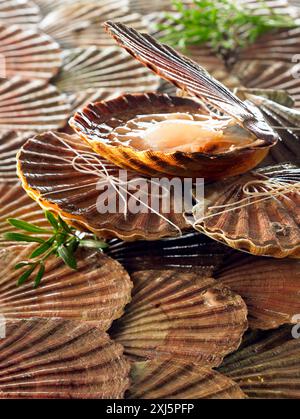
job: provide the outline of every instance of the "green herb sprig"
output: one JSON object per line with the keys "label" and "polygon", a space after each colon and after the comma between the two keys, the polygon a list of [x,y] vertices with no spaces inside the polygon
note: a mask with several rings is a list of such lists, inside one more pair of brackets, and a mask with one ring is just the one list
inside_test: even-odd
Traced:
{"label": "green herb sprig", "polygon": [[[8,219],[9,224],[18,229],[32,234],[30,235],[26,234],[9,232],[4,234],[5,239],[11,241],[33,243],[37,243],[37,247],[30,254],[27,261],[22,261],[14,266],[16,270],[27,268],[21,275],[18,280],[17,285],[21,285],[34,276],[34,287],[38,288],[45,273],[45,263],[48,258],[53,255],[62,259],[67,266],[73,270],[77,270],[76,250],[80,247],[99,249],[103,250],[108,247],[107,243],[100,241],[96,238],[85,240],[86,234],[82,233],[71,227],[59,216],[57,218],[50,212],[46,210],[45,216],[53,229],[46,229],[30,223],[17,219]],[[47,236],[46,240],[40,236]]]}
{"label": "green herb sprig", "polygon": [[184,49],[188,46],[193,45],[209,44],[215,52],[222,54],[242,48],[252,43],[261,35],[274,29],[278,29],[295,27],[295,22],[290,16],[279,14],[271,8],[263,1],[257,1],[255,12],[245,6],[238,5],[234,0],[193,0],[193,6],[187,6],[181,1],[173,1],[177,14],[165,14],[168,19],[168,23],[158,25],[158,29],[164,31],[164,35],[161,40],[174,46]]}

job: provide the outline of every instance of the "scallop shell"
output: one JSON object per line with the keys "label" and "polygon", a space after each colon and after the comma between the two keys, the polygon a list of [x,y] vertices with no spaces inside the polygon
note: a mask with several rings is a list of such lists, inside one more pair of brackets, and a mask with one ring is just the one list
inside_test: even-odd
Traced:
{"label": "scallop shell", "polygon": [[252,336],[246,340],[242,349],[227,358],[219,371],[235,381],[250,398],[269,399],[300,399],[300,393],[299,375],[300,371],[300,339],[294,339],[292,335],[292,331],[290,327],[284,327],[274,331]]}
{"label": "scallop shell", "polygon": [[161,361],[163,360],[152,360],[150,361],[134,363],[131,372],[131,377],[132,383],[127,394],[127,398],[134,399],[243,399],[246,397],[235,382],[215,371],[205,368],[199,368],[196,364],[188,363],[182,363],[171,360]]}
{"label": "scallop shell", "polygon": [[57,43],[52,40],[49,36],[38,31],[21,29],[17,26],[7,26],[0,23],[0,56],[4,60],[5,68],[5,77],[12,77],[16,75],[20,76],[26,79],[36,79],[49,80],[57,73],[62,63],[61,52]]}
{"label": "scallop shell", "polygon": [[[196,229],[219,241],[239,250],[245,251],[260,256],[272,256],[276,258],[292,257],[300,258],[300,220],[299,215],[300,197],[299,190],[300,170],[298,166],[286,164],[260,169],[240,177],[206,186],[204,217],[202,216],[203,210],[203,201],[194,208],[195,224]],[[198,208],[200,212],[200,218],[198,214]]]}
{"label": "scallop shell", "polygon": [[117,91],[127,91],[156,90],[158,86],[158,79],[150,73],[123,51],[115,47],[109,48],[100,48],[92,46],[87,48],[77,48],[64,52],[64,57],[63,68],[57,77],[54,82],[59,90],[69,93],[86,94],[87,91],[94,92],[100,89],[105,89],[105,91],[111,94]]}
{"label": "scallop shell", "polygon": [[53,319],[45,320],[6,320],[6,338],[0,340],[0,399],[32,399],[38,399],[42,398],[51,399],[94,399],[114,399],[123,398],[125,392],[129,385],[128,377],[130,368],[128,361],[124,358],[122,346],[112,342],[109,338],[101,329],[96,322],[83,322]]}
{"label": "scallop shell", "polygon": [[10,25],[15,24],[25,28],[31,28],[35,26],[39,22],[41,17],[39,8],[33,1],[29,0],[0,0],[0,20],[6,24]]}
{"label": "scallop shell", "polygon": [[103,103],[90,104],[72,118],[70,124],[79,135],[99,154],[117,165],[129,170],[134,170],[148,175],[155,176],[164,174],[174,176],[180,176],[190,178],[204,177],[208,179],[214,179],[243,172],[257,165],[267,154],[268,148],[263,147],[242,149],[227,153],[210,155],[210,154],[174,152],[170,153],[148,150],[141,151],[137,150],[126,143],[122,143],[121,137],[112,137],[112,131],[117,127],[123,126],[138,115],[149,115],[149,123],[153,122],[154,114],[175,113],[206,113],[194,100],[151,93],[136,95],[125,95]]}
{"label": "scallop shell", "polygon": [[29,246],[14,246],[0,251],[0,267],[2,274],[0,281],[0,313],[7,318],[15,319],[46,318],[57,318],[92,321],[97,321],[97,327],[105,331],[111,326],[112,321],[120,317],[126,304],[130,301],[132,284],[126,271],[118,262],[99,252],[92,250],[80,249],[75,253],[78,264],[78,270],[74,271],[67,267],[62,260],[53,256],[47,260],[45,274],[42,280],[42,286],[35,290],[31,281],[20,287],[16,287],[17,281],[23,271],[16,271],[14,267],[18,261],[27,260],[36,245]]}
{"label": "scallop shell", "polygon": [[160,359],[168,359],[195,362],[200,366],[216,366],[220,364],[224,356],[238,348],[243,334],[247,327],[247,312],[245,304],[241,298],[210,278],[205,278],[195,273],[180,273],[169,270],[152,270],[133,273],[132,278],[134,285],[132,301],[127,308],[124,317],[115,323],[111,332],[114,339],[124,346],[126,355],[135,360]]}
{"label": "scallop shell", "polygon": [[0,183],[15,183],[19,180],[16,173],[16,155],[21,147],[28,139],[34,135],[34,132],[25,133],[14,131],[0,131]]}
{"label": "scallop shell", "polygon": [[188,233],[179,238],[175,238],[163,239],[157,242],[146,241],[130,243],[125,242],[115,239],[111,240],[109,244],[108,254],[113,258],[117,260],[130,272],[152,269],[163,269],[180,271],[185,272],[196,272],[200,275],[206,276],[211,276],[213,271],[219,266],[230,251],[227,247],[198,233]]}
{"label": "scallop shell", "polygon": [[[267,98],[254,95],[250,93],[246,93],[246,97],[259,107],[262,112],[269,123],[277,132],[279,136],[279,141],[275,146],[271,148],[267,157],[261,164],[265,166],[276,163],[286,163],[288,162],[300,165],[300,111],[288,107]],[[285,101],[286,105],[291,103],[288,98],[281,97],[282,101]]]}
{"label": "scallop shell", "polygon": [[50,129],[56,129],[63,127],[69,115],[70,106],[65,95],[59,94],[55,87],[39,80],[31,81],[26,81],[17,76],[4,80],[0,80],[0,130],[44,131]]}
{"label": "scallop shell", "polygon": [[41,30],[47,33],[57,40],[63,48],[85,47],[93,45],[105,48],[113,45],[113,42],[103,29],[102,25],[105,21],[110,19],[123,22],[145,32],[146,28],[143,22],[142,16],[136,13],[131,13],[123,0],[101,0],[101,2],[93,0],[76,0],[62,5],[51,11],[41,22],[39,26]]}
{"label": "scallop shell", "polygon": [[27,222],[33,223],[41,227],[49,228],[49,224],[46,220],[44,215],[38,204],[33,201],[24,191],[19,183],[9,184],[8,183],[2,184],[0,182],[0,248],[13,244],[3,239],[2,235],[7,232],[16,232],[15,228],[6,222],[8,218],[15,218],[23,220]]}
{"label": "scallop shell", "polygon": [[300,261],[296,260],[276,260],[268,258],[256,257],[248,255],[243,256],[238,252],[234,257],[227,259],[225,263],[214,275],[215,278],[238,294],[241,295],[247,305],[249,314],[248,318],[250,327],[261,329],[271,329],[287,323],[295,323],[294,317],[295,313],[300,313],[300,300],[298,291],[300,287]]}
{"label": "scallop shell", "polygon": [[[35,137],[27,142],[19,154],[18,171],[26,191],[34,199],[44,208],[59,214],[74,225],[87,229],[100,236],[117,237],[127,240],[134,240],[138,239],[155,240],[165,237],[177,236],[180,229],[184,230],[189,227],[185,221],[181,211],[175,211],[172,206],[176,204],[170,195],[171,210],[163,208],[163,201],[159,197],[160,215],[146,209],[135,214],[133,210],[124,215],[125,207],[121,200],[117,198],[116,207],[107,213],[106,202],[102,195],[108,187],[109,199],[114,199],[116,195],[115,189],[111,186],[105,175],[105,169],[112,176],[119,178],[124,172],[120,174],[120,169],[98,156],[76,136],[49,132]],[[134,179],[143,179],[140,175],[131,172],[127,174],[129,182],[138,182]],[[152,186],[151,181],[145,178],[143,182],[149,191]],[[126,195],[126,201],[129,206],[130,195]],[[121,177],[121,182],[126,180]],[[133,189],[131,193],[137,193]]]}

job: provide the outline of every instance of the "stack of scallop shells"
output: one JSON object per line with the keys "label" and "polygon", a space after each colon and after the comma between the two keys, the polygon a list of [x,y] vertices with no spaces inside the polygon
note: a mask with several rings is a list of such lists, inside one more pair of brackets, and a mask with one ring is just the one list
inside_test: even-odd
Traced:
{"label": "stack of scallop shells", "polygon": [[[261,201],[229,211],[215,211],[245,199],[245,185],[263,179],[275,180],[300,185],[300,69],[299,65],[300,28],[284,30],[263,36],[256,43],[226,61],[212,52],[208,46],[190,49],[189,54],[230,88],[238,88],[238,95],[258,106],[268,121],[278,132],[280,139],[259,168],[247,174],[207,184],[205,218],[193,229],[183,215],[171,211],[171,223],[166,221],[165,214],[101,215],[96,211],[98,168],[103,167],[113,177],[119,168],[94,152],[68,125],[68,120],[79,109],[89,104],[111,99],[121,94],[152,92],[153,107],[157,106],[158,92],[174,92],[174,88],[161,80],[119,47],[104,31],[102,23],[107,20],[120,21],[140,31],[160,35],[155,23],[165,19],[164,10],[172,11],[169,0],[148,2],[141,0],[0,0],[0,71],[4,71],[0,83],[0,335],[0,398],[300,398],[300,342],[297,323],[300,319],[300,207],[299,188],[267,202]],[[15,230],[6,221],[8,217],[19,218],[43,226],[47,225],[42,209],[51,210],[79,228],[109,240],[109,249],[105,254],[92,250],[77,251],[78,271],[71,271],[57,258],[49,258],[41,287],[33,290],[31,282],[16,288],[18,274],[13,267],[30,253],[31,244],[16,244],[3,240],[2,233]],[[265,0],[274,8],[300,19],[296,2],[284,0]],[[76,172],[73,161],[78,156],[89,155],[84,171]],[[16,155],[19,151],[19,167],[25,192],[16,173]],[[165,93],[164,100],[172,100],[184,107],[185,98],[172,99]],[[254,0],[238,0],[243,4],[255,8]],[[141,174],[131,170],[130,179],[140,178]],[[178,226],[184,233],[180,238],[174,225]]]}

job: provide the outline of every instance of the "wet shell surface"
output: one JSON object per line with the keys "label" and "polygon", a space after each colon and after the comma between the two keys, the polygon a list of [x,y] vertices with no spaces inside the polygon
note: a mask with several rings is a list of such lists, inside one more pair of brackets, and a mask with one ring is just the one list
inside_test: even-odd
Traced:
{"label": "wet shell surface", "polygon": [[36,79],[49,80],[57,73],[62,63],[61,52],[57,43],[52,40],[49,36],[38,31],[21,29],[17,26],[7,26],[0,23],[0,56],[4,63],[4,71],[5,77],[12,77],[16,75],[20,76],[26,79]]}
{"label": "wet shell surface", "polygon": [[142,16],[137,13],[130,13],[125,1],[121,0],[101,0],[101,2],[93,0],[77,0],[70,2],[62,2],[62,5],[51,11],[41,22],[39,26],[41,30],[47,33],[57,40],[63,48],[86,47],[91,45],[95,45],[106,48],[114,44],[110,37],[105,32],[102,25],[106,20],[111,19],[122,22],[145,32],[147,27],[143,24]]}
{"label": "wet shell surface", "polygon": [[19,319],[42,318],[54,318],[73,319],[90,321],[95,319],[99,328],[105,331],[111,326],[112,321],[120,317],[125,306],[130,300],[132,284],[126,271],[118,262],[99,252],[93,250],[79,249],[76,253],[76,258],[78,262],[78,269],[74,271],[67,267],[62,260],[53,256],[47,260],[45,274],[42,280],[42,284],[38,289],[34,289],[31,281],[19,287],[16,286],[17,281],[23,271],[17,271],[13,268],[19,261],[27,259],[36,246],[31,244],[30,246],[15,246],[0,251],[0,267],[1,271],[0,288],[0,313],[7,318]]}
{"label": "wet shell surface", "polygon": [[32,81],[26,81],[18,76],[4,80],[0,80],[0,131],[6,130],[39,131],[44,131],[50,129],[57,129],[64,126],[69,114],[70,106],[65,95],[60,94],[54,86],[47,84],[43,81],[36,80]]}
{"label": "wet shell surface", "polygon": [[39,7],[33,1],[29,0],[0,0],[0,21],[6,24],[11,25],[16,24],[19,26],[26,28],[31,28],[38,24],[41,18],[40,13]]}
{"label": "wet shell surface", "polygon": [[[167,197],[171,207],[164,209],[163,201],[159,194],[159,215],[148,208],[151,202],[148,193],[153,186],[149,180],[135,173],[127,173],[127,180],[120,173],[119,168],[99,157],[75,135],[57,134],[49,132],[35,137],[27,142],[19,154],[18,163],[18,172],[27,193],[43,207],[59,214],[74,225],[89,230],[101,237],[118,237],[124,240],[135,240],[139,239],[156,240],[166,237],[179,235],[180,231],[189,228],[181,211],[173,209],[174,201],[171,195]],[[128,206],[126,211],[126,206],[107,179],[108,175],[112,176],[118,186],[120,181],[129,188],[127,181],[132,189],[130,193],[137,193],[135,185],[140,180],[142,190],[146,192],[142,197],[139,194],[139,202],[126,193],[126,187],[122,191]],[[140,204],[141,200],[145,204]]]}
{"label": "wet shell surface", "polygon": [[35,135],[33,132],[26,133],[22,132],[12,131],[0,131],[0,183],[17,183],[18,179],[16,172],[16,155],[19,150],[29,138]]}
{"label": "wet shell surface", "polygon": [[242,297],[247,305],[248,311],[248,319],[250,327],[254,329],[272,329],[287,323],[295,323],[295,313],[300,313],[300,300],[299,296],[300,280],[300,261],[287,259],[281,260],[275,260],[271,258],[237,254],[226,260],[223,266],[214,274],[214,278],[220,281]]}
{"label": "wet shell surface", "polygon": [[230,379],[213,370],[198,367],[195,363],[181,363],[177,361],[169,360],[164,361],[160,360],[152,360],[150,361],[134,363],[131,372],[131,379],[132,383],[127,393],[126,397],[132,399],[243,399],[246,397],[236,383]]}
{"label": "wet shell surface", "polygon": [[6,329],[6,337],[0,340],[0,399],[18,399],[39,399],[43,398],[52,399],[93,399],[116,399],[123,398],[124,393],[129,386],[128,378],[130,367],[123,355],[123,350],[121,346],[111,341],[108,336],[102,331],[97,322],[85,322],[54,319],[41,320],[7,320],[5,327],[1,318],[1,330]]}
{"label": "wet shell surface", "polygon": [[229,248],[212,240],[206,236],[198,233],[188,233],[178,238],[163,239],[157,242],[145,241],[133,243],[128,243],[115,239],[111,240],[109,244],[108,253],[111,257],[117,260],[130,272],[152,269],[164,269],[185,272],[196,272],[200,275],[206,276],[211,276],[214,270],[219,267],[225,257],[231,252]]}
{"label": "wet shell surface", "polygon": [[300,399],[300,393],[299,375],[300,371],[300,339],[293,338],[292,333],[299,338],[299,327],[295,326],[293,333],[291,327],[286,326],[271,332],[265,332],[261,334],[255,334],[247,337],[243,346],[239,351],[234,354],[227,357],[219,371],[235,381],[250,398],[269,399]]}
{"label": "wet shell surface", "polygon": [[138,121],[134,121],[137,115],[144,115],[137,127],[161,121],[159,114],[181,113],[186,114],[203,114],[207,113],[200,108],[200,104],[189,99],[151,93],[136,95],[125,95],[104,103],[91,104],[76,114],[70,123],[75,130],[97,153],[125,169],[134,170],[149,175],[166,175],[192,177],[204,177],[210,179],[215,179],[244,172],[258,164],[266,155],[269,147],[244,148],[225,153],[215,154],[194,153],[175,151],[169,153],[165,152],[149,150],[138,150],[128,144],[130,136],[123,135],[122,133],[132,129]]}
{"label": "wet shell surface", "polygon": [[[286,164],[259,169],[234,179],[206,186],[204,217],[202,216],[203,202],[199,203],[194,209],[195,227],[209,236],[234,248],[260,256],[272,256],[276,258],[292,257],[300,258],[300,220],[299,215],[300,197],[299,190],[300,170],[298,166]],[[198,215],[199,209],[202,215]]]}
{"label": "wet shell surface", "polygon": [[134,285],[132,301],[128,306],[124,316],[113,325],[112,337],[124,346],[126,355],[135,360],[160,359],[168,359],[196,362],[200,366],[216,366],[220,364],[224,356],[238,348],[243,334],[247,326],[247,310],[245,304],[241,298],[213,280],[194,273],[180,273],[168,270],[156,271],[151,270],[133,273],[132,278]]}
{"label": "wet shell surface", "polygon": [[50,227],[39,205],[31,199],[21,187],[20,183],[16,183],[12,184],[8,183],[0,183],[0,248],[13,244],[3,239],[2,235],[7,232],[16,232],[16,229],[7,222],[7,218],[16,218],[31,223],[33,223],[41,227],[48,228]]}
{"label": "wet shell surface", "polygon": [[63,67],[54,82],[59,90],[72,94],[86,94],[87,91],[96,91],[103,88],[107,92],[116,94],[118,90],[122,92],[156,90],[158,86],[158,79],[123,51],[116,47],[106,48],[99,48],[92,46],[87,48],[78,48],[69,50],[64,52]]}

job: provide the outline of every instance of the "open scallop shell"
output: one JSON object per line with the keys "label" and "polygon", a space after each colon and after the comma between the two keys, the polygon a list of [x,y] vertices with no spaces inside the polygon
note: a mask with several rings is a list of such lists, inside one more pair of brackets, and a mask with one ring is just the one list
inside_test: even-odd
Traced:
{"label": "open scallop shell", "polygon": [[221,264],[226,255],[230,252],[229,248],[210,239],[207,236],[195,233],[188,233],[179,238],[163,239],[157,242],[145,241],[132,243],[128,243],[115,239],[111,240],[109,244],[108,254],[113,258],[119,261],[129,272],[133,272],[151,269],[155,270],[168,269],[184,272],[196,272],[200,275],[206,276],[210,276],[215,269]]}
{"label": "open scallop shell", "polygon": [[164,361],[158,360],[152,360],[150,361],[133,363],[131,374],[131,379],[132,383],[127,393],[126,397],[132,399],[243,399],[246,397],[236,383],[230,379],[213,370],[198,367],[196,364],[188,363],[181,363],[177,361],[169,360]]}
{"label": "open scallop shell", "polygon": [[49,318],[58,318],[84,320],[88,321],[95,320],[99,328],[105,331],[111,326],[112,321],[120,317],[126,304],[130,301],[132,284],[126,271],[118,262],[99,252],[92,250],[80,249],[75,253],[78,264],[78,269],[74,271],[67,267],[62,260],[53,256],[47,260],[45,274],[42,280],[42,286],[35,290],[31,281],[19,287],[16,286],[17,281],[23,271],[17,271],[13,268],[19,261],[26,260],[36,246],[29,246],[15,246],[0,251],[0,267],[1,271],[0,288],[0,314],[12,319]]}
{"label": "open scallop shell", "polygon": [[[300,167],[286,164],[256,170],[248,174],[223,182],[207,185],[205,191],[205,203],[199,202],[194,209],[195,228],[213,238],[239,250],[262,256],[272,256],[278,258],[291,257],[300,258],[300,220],[299,216],[300,196],[299,191]],[[202,216],[204,204],[204,217]],[[200,209],[200,216],[197,214]]]}
{"label": "open scallop shell", "polygon": [[10,184],[8,183],[0,183],[0,248],[5,247],[12,244],[12,243],[5,241],[2,236],[5,232],[16,232],[16,229],[7,222],[7,218],[15,218],[23,220],[27,222],[33,223],[41,227],[49,228],[49,224],[46,220],[42,210],[36,202],[29,198],[19,183]]}
{"label": "open scallop shell", "polygon": [[92,46],[87,48],[78,48],[69,50],[64,52],[64,58],[62,70],[54,81],[59,90],[72,94],[81,94],[85,93],[89,90],[94,92],[104,88],[107,93],[114,93],[118,91],[128,92],[133,91],[138,92],[142,89],[151,91],[157,89],[158,85],[158,79],[151,74],[127,54],[119,49],[114,47],[110,48],[100,48]]}
{"label": "open scallop shell", "polygon": [[294,317],[295,313],[300,313],[300,300],[298,292],[300,287],[300,261],[296,260],[276,260],[269,258],[255,257],[238,253],[234,257],[227,259],[225,263],[214,275],[215,278],[238,294],[241,295],[247,305],[249,314],[248,319],[251,328],[271,329],[286,323],[295,323]]}
{"label": "open scallop shell", "polygon": [[106,334],[102,331],[97,322],[83,322],[53,319],[49,320],[6,320],[6,326],[1,318],[1,330],[6,329],[6,337],[0,340],[0,399],[14,399],[38,399],[42,398],[51,399],[94,399],[115,399],[123,398],[125,392],[129,385],[128,377],[130,368],[129,364],[124,357],[122,346],[112,342]]}
{"label": "open scallop shell", "polygon": [[224,356],[238,348],[243,334],[247,327],[247,312],[245,304],[241,298],[213,280],[194,273],[184,273],[168,270],[156,271],[151,270],[133,273],[132,278],[134,285],[132,301],[127,308],[124,316],[114,324],[111,332],[113,337],[124,346],[126,354],[135,360],[158,359],[169,359],[195,362],[200,366],[216,366],[220,364]]}
{"label": "open scallop shell", "polygon": [[[162,199],[159,195],[159,208],[157,213],[150,210],[151,200],[150,190],[153,186],[150,180],[132,172],[126,174],[132,189],[131,194],[137,194],[134,184],[139,184],[139,179],[143,183],[142,188],[146,187],[148,192],[141,199],[144,203],[138,212],[128,210],[125,215],[126,207],[106,176],[110,175],[115,178],[117,182],[126,182],[125,173],[121,174],[119,168],[98,156],[75,135],[71,136],[63,134],[49,132],[30,139],[19,153],[18,166],[18,173],[22,180],[23,186],[29,195],[43,207],[59,214],[72,224],[91,231],[99,236],[112,237],[118,237],[125,240],[134,240],[138,239],[155,240],[165,237],[177,236],[181,230],[189,228],[183,217],[182,211],[173,209],[175,204],[172,191]],[[134,205],[133,198],[122,190],[126,203]],[[171,206],[165,209],[163,205],[167,198]],[[106,198],[113,206],[111,210],[107,207]],[[113,203],[116,198],[116,208]],[[181,203],[182,196],[178,197]],[[129,187],[128,183],[124,183]]]}
{"label": "open scallop shell", "polygon": [[16,26],[9,26],[3,25],[0,20],[0,56],[4,62],[5,77],[11,77],[18,75],[26,79],[36,79],[49,80],[57,73],[62,63],[61,52],[57,43],[52,40],[49,36],[40,32],[32,30],[25,30]]}
{"label": "open scallop shell", "polygon": [[40,13],[39,7],[33,1],[29,0],[0,0],[0,21],[4,22],[4,23],[9,25],[16,24],[25,28],[31,28],[38,24],[41,18]]}
{"label": "open scallop shell", "polygon": [[[227,358],[224,362],[219,371],[235,381],[250,398],[267,399],[300,399],[300,386],[299,382],[300,366],[300,339],[294,339],[292,333],[291,327],[286,326],[277,330],[247,337],[245,341],[242,349]],[[295,332],[298,335],[299,326]]]}
{"label": "open scallop shell", "polygon": [[140,151],[128,145],[128,139],[125,134],[123,143],[122,137],[113,133],[116,128],[120,126],[120,131],[124,129],[130,132],[131,126],[135,126],[134,118],[138,115],[143,115],[140,126],[143,128],[161,120],[158,114],[173,113],[205,114],[199,103],[189,99],[151,93],[152,94],[124,95],[110,101],[88,105],[71,120],[70,124],[81,137],[88,142],[93,149],[102,156],[124,168],[153,176],[165,174],[173,176],[198,177],[203,177],[211,179],[237,174],[252,168],[260,162],[267,154],[269,147],[262,147],[237,150],[221,154],[187,153],[176,151],[168,153],[164,152],[149,150]]}
{"label": "open scallop shell", "polygon": [[105,32],[102,25],[106,20],[111,19],[117,21],[121,21],[137,28],[137,29],[145,31],[146,27],[143,22],[142,16],[136,13],[131,13],[123,0],[101,0],[101,2],[93,0],[78,0],[65,3],[53,10],[43,19],[39,25],[40,29],[52,36],[64,48],[85,47],[93,45],[106,48],[107,47],[113,45],[113,41]]}
{"label": "open scallop shell", "polygon": [[44,131],[50,129],[57,129],[64,126],[69,114],[70,106],[65,95],[59,93],[55,87],[47,84],[43,81],[36,80],[32,81],[27,81],[17,76],[4,80],[0,80],[0,130]]}
{"label": "open scallop shell", "polygon": [[25,133],[14,131],[0,131],[0,183],[14,183],[18,181],[18,178],[16,172],[16,155],[19,150],[29,138],[35,134],[33,132]]}
{"label": "open scallop shell", "polygon": [[156,149],[145,143],[141,149],[136,144],[141,144],[145,129],[149,129],[166,119],[172,119],[172,114],[176,113],[183,114],[192,121],[203,121],[204,107],[194,101],[154,94],[134,95],[126,95],[105,103],[92,104],[76,114],[70,125],[102,156],[124,168],[138,171],[148,175],[161,175],[189,177],[203,177],[213,180],[246,172],[260,163],[277,140],[277,134],[267,125],[258,109],[243,102],[233,94],[223,85],[212,77],[196,63],[182,56],[166,45],[159,43],[149,35],[140,33],[124,25],[107,22],[106,29],[121,47],[125,49],[139,61],[155,73],[211,106],[220,110],[238,122],[248,140],[220,149],[217,141],[206,149],[195,152],[178,151],[175,147],[169,151]]}

